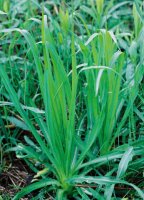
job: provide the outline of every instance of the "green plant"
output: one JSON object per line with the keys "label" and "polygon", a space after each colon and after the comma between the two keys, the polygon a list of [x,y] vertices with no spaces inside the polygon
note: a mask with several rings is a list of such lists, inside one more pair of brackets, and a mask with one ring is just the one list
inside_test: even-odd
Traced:
{"label": "green plant", "polygon": [[[31,105],[34,110],[25,111],[18,99],[16,92],[12,86],[6,73],[2,65],[0,71],[2,81],[5,86],[16,109],[23,119],[37,142],[36,144],[29,138],[26,135],[25,140],[28,145],[20,144],[15,148],[18,157],[23,158],[28,162],[32,159],[39,163],[39,165],[43,164],[43,167],[48,169],[47,175],[42,175],[47,177],[31,185],[24,189],[13,198],[18,199],[24,195],[34,190],[45,186],[52,185],[52,189],[57,191],[57,199],[63,199],[67,197],[67,195],[71,194],[71,191],[76,189],[75,184],[84,182],[95,183],[106,186],[117,183],[130,185],[135,188],[141,197],[143,197],[143,193],[134,185],[119,179],[121,173],[125,173],[127,166],[122,167],[126,156],[130,161],[132,157],[132,148],[127,148],[123,150],[117,151],[107,154],[105,147],[102,153],[103,156],[95,159],[91,151],[91,146],[95,143],[98,136],[101,137],[99,133],[101,130],[105,114],[101,113],[101,117],[97,117],[95,122],[88,134],[84,136],[85,140],[80,139],[79,131],[75,131],[81,127],[76,128],[76,108],[77,94],[78,78],[75,49],[74,40],[74,34],[72,34],[71,50],[72,66],[72,73],[68,76],[64,68],[63,63],[56,51],[54,39],[48,29],[46,16],[44,15],[42,25],[42,44],[44,56],[44,61],[43,66],[40,59],[38,49],[33,37],[25,30],[16,29],[12,30],[6,30],[6,32],[17,31],[23,35],[27,41],[33,55],[36,68],[38,75],[41,96],[44,103],[44,112],[42,112],[35,107],[34,101],[31,101]],[[101,165],[110,160],[122,158],[122,159],[119,165],[121,172],[118,173],[118,177],[114,179],[105,176],[95,177],[86,176],[91,169],[91,167],[87,169],[90,165],[97,163]],[[108,76],[118,84],[116,90],[119,95],[121,66],[123,66],[123,61],[118,61],[116,69],[111,69],[108,67],[100,67],[101,73],[105,69],[109,69],[105,76]],[[87,67],[89,68],[84,68],[79,72],[86,71],[86,75],[88,75],[88,69],[93,69],[98,67]],[[100,78],[98,78],[96,84],[97,82],[96,96],[99,91]],[[34,125],[34,121],[29,117],[32,115],[40,131],[40,133]],[[113,44],[110,38],[109,33],[106,33],[107,40],[111,41],[112,46]],[[109,60],[113,54],[113,51],[106,57]],[[84,160],[88,160],[88,163],[83,164]],[[130,154],[124,153],[127,149]],[[38,172],[38,168],[34,167],[36,171]],[[115,61],[114,56],[112,64]],[[78,171],[83,168],[82,172]],[[98,73],[98,77],[100,77],[100,73]]]}
{"label": "green plant", "polygon": [[[144,198],[143,192],[135,185],[131,183],[131,177],[138,175],[142,176],[142,172],[144,164],[143,152],[144,150],[144,139],[140,133],[136,133],[138,123],[141,122],[138,129],[143,130],[143,111],[142,107],[143,99],[143,48],[142,43],[143,29],[142,21],[137,27],[137,22],[142,16],[137,3],[134,6],[135,30],[133,34],[119,33],[120,26],[113,24],[113,12],[118,10],[115,15],[117,16],[122,15],[122,5],[130,5],[130,1],[119,2],[114,6],[113,1],[97,1],[95,9],[91,9],[91,2],[85,3],[79,8],[82,2],[78,1],[64,5],[58,10],[60,2],[52,2],[52,5],[43,4],[44,9],[48,16],[49,24],[47,22],[47,16],[42,16],[42,22],[34,18],[28,21],[27,18],[37,13],[37,9],[29,12],[26,18],[23,15],[22,20],[26,22],[21,26],[26,29],[10,28],[5,30],[5,23],[0,31],[1,37],[5,43],[10,36],[10,45],[9,50],[6,42],[1,53],[3,59],[0,65],[0,70],[1,84],[2,88],[0,106],[4,106],[4,110],[0,119],[0,125],[2,128],[2,139],[5,138],[5,126],[6,120],[12,123],[17,127],[28,132],[19,133],[19,129],[12,134],[8,133],[6,136],[12,147],[6,152],[15,151],[18,158],[23,159],[30,168],[36,173],[30,185],[24,188],[16,194],[13,200],[19,199],[35,190],[40,189],[39,196],[44,198],[45,192],[49,193],[57,199],[109,199],[125,196],[118,193],[117,188],[121,186],[125,187],[126,192],[130,191],[130,195]],[[98,30],[100,28],[104,26],[105,13],[110,20],[108,24],[113,30],[118,26],[118,30],[114,33],[105,29]],[[56,19],[47,11],[47,6],[56,6],[58,13]],[[93,20],[99,19],[98,24],[89,26],[92,17]],[[37,33],[26,31],[34,28],[37,23]],[[40,24],[42,27],[41,36],[39,29]],[[139,183],[138,186],[143,188],[143,183]],[[128,187],[132,187],[136,192],[131,191]],[[125,50],[125,54],[120,51],[121,48]],[[24,14],[25,7],[22,7],[22,13]],[[93,30],[97,30],[94,34],[90,34]],[[126,21],[123,18],[120,23]],[[14,111],[12,114],[11,109],[12,107]],[[23,5],[27,5],[25,0]],[[40,4],[36,4],[40,8]],[[76,9],[79,13],[75,13]],[[85,12],[81,14],[81,10]],[[87,21],[83,20],[87,17]],[[24,135],[24,139],[20,139]]]}

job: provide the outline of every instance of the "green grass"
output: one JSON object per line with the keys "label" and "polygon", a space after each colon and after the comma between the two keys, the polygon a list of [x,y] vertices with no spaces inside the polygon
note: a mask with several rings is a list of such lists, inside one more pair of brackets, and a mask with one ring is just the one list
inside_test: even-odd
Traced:
{"label": "green grass", "polygon": [[[143,60],[143,17],[141,1],[84,1],[51,1],[51,3],[25,0],[21,2],[17,1],[10,3],[2,1],[0,5],[1,24],[0,29],[0,53],[1,57],[0,64],[0,116],[1,138],[0,142],[1,154],[1,172],[5,166],[4,161],[7,155],[11,156],[11,152],[15,151],[17,158],[24,160],[27,166],[36,174],[31,184],[19,190],[12,199],[17,200],[37,190],[35,199],[41,195],[43,199],[46,193],[51,195],[55,199],[104,199],[135,198],[144,199],[143,187],[144,153],[144,102],[143,79],[144,71]],[[10,129],[10,124],[14,125],[14,129]],[[14,8],[18,8],[16,12],[12,12]]]}

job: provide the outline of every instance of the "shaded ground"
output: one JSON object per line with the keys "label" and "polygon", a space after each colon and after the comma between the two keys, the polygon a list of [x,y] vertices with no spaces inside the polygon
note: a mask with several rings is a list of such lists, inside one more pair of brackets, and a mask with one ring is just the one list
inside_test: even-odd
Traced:
{"label": "shaded ground", "polygon": [[[0,194],[3,199],[3,200],[7,200],[14,196],[15,193],[22,187],[26,186],[28,182],[28,179],[30,175],[29,173],[30,173],[26,167],[23,162],[18,159],[15,158],[13,161],[13,165],[9,163],[9,165],[7,162],[7,164],[4,168],[2,173],[0,175]],[[28,200],[28,198],[23,198],[23,200]]]}

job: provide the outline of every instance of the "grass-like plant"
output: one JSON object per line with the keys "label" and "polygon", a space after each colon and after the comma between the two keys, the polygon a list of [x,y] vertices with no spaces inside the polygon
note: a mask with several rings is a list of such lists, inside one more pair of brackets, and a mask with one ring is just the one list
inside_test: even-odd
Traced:
{"label": "grass-like plant", "polygon": [[[15,108],[22,118],[35,139],[36,143],[26,135],[25,140],[26,144],[19,143],[15,149],[18,157],[22,158],[30,165],[32,159],[33,166],[32,169],[37,173],[37,177],[42,176],[42,179],[23,189],[12,199],[18,199],[36,189],[49,186],[49,193],[52,189],[56,194],[56,199],[67,199],[69,195],[76,199],[77,193],[85,199],[85,195],[89,198],[84,192],[82,188],[84,183],[88,184],[90,188],[94,184],[100,185],[99,192],[91,189],[86,191],[96,198],[97,194],[101,198],[111,199],[115,184],[125,184],[133,187],[143,199],[144,197],[142,191],[136,186],[121,179],[125,173],[129,163],[135,154],[141,154],[140,148],[135,148],[127,145],[109,152],[125,121],[128,114],[124,114],[123,120],[118,127],[118,131],[114,133],[121,108],[119,100],[120,95],[120,84],[122,80],[122,70],[124,63],[124,57],[120,51],[115,52],[116,47],[108,31],[98,34],[98,38],[95,42],[98,49],[94,49],[94,43],[93,41],[92,55],[95,60],[95,65],[91,66],[88,59],[84,58],[87,62],[87,66],[78,71],[75,46],[75,37],[73,32],[71,38],[71,64],[72,62],[71,72],[67,74],[62,60],[57,52],[55,42],[48,28],[47,21],[47,17],[43,15],[42,26],[42,39],[41,43],[43,50],[43,60],[41,60],[38,47],[32,35],[27,30],[13,29],[4,30],[6,33],[14,31],[20,32],[25,38],[29,46],[31,52],[33,56],[38,78],[40,90],[40,94],[44,105],[44,110],[37,109],[35,102],[31,99],[31,108],[25,107],[21,104],[15,91],[2,64],[0,68],[0,74],[3,83],[8,93]],[[85,117],[85,113],[80,121],[76,118],[79,101],[77,93],[79,77],[85,75],[87,87],[84,90],[87,109],[87,117]],[[93,168],[92,166],[98,167],[116,159],[117,161],[117,176],[112,176],[114,169],[107,175],[91,176],[89,175]],[[81,133],[81,129],[87,122],[87,133]],[[42,166],[43,170],[39,172],[39,168],[35,166]],[[105,187],[105,192],[103,192],[103,184]],[[126,109],[126,113],[130,110]],[[29,116],[33,116],[33,122],[31,117]],[[98,156],[100,151],[101,156]]]}
{"label": "grass-like plant", "polygon": [[[139,171],[143,170],[144,162],[143,154],[144,150],[143,138],[138,136],[135,131],[138,121],[143,122],[143,116],[141,110],[143,100],[143,96],[139,91],[143,91],[142,84],[143,72],[143,47],[142,43],[143,31],[143,17],[137,0],[133,7],[134,25],[134,33],[131,38],[127,33],[120,34],[118,29],[115,35],[112,31],[104,29],[99,29],[107,22],[104,14],[107,15],[107,19],[112,20],[112,13],[120,8],[120,12],[115,13],[116,16],[122,15],[121,7],[125,5],[130,5],[128,1],[120,2],[115,6],[112,0],[111,2],[97,0],[95,5],[93,0],[82,7],[80,0],[73,4],[73,8],[69,7],[66,9],[64,4],[71,5],[64,1],[57,17],[60,23],[52,17],[51,13],[44,6],[44,9],[53,25],[53,29],[47,22],[47,16],[42,15],[42,22],[35,18],[31,18],[32,24],[28,21],[21,26],[28,28],[29,23],[32,30],[34,27],[34,23],[41,24],[41,35],[36,36],[25,29],[12,28],[0,30],[0,33],[5,33],[2,37],[7,39],[11,32],[11,42],[8,54],[8,58],[5,57],[0,63],[1,93],[0,106],[10,106],[14,107],[14,111],[20,115],[19,120],[15,117],[5,116],[3,110],[0,114],[0,126],[2,129],[0,144],[5,138],[9,141],[14,141],[15,147],[8,149],[16,152],[18,158],[22,158],[26,163],[36,174],[33,179],[31,184],[16,194],[13,200],[17,200],[30,193],[35,190],[43,188],[56,199],[105,199],[110,200],[117,195],[116,187],[122,185],[133,188],[138,194],[139,198],[144,199],[144,194],[137,186],[127,181],[133,175],[135,170]],[[10,140],[5,128],[4,120],[8,120],[17,126],[27,131],[22,142],[18,138],[14,139],[17,133],[12,135]],[[68,13],[73,9],[78,10],[79,6],[81,10],[89,16],[86,23],[83,16],[76,12],[71,15]],[[83,38],[76,36],[75,31],[79,28]],[[13,49],[17,52],[18,56],[14,57],[11,56]],[[91,20],[96,23],[96,27],[88,25]],[[109,23],[111,28],[115,29],[119,22],[117,24]],[[37,10],[29,11],[28,16],[31,16]],[[61,4],[57,0],[57,4],[53,3],[57,13],[57,5]],[[97,30],[94,34],[90,34],[93,29]],[[125,54],[121,52],[121,48],[125,50]],[[40,8],[39,4],[35,2],[35,5]],[[7,51],[7,46],[5,45],[4,51]],[[11,63],[16,63],[15,68]],[[20,62],[14,62],[19,58]],[[88,36],[88,40],[83,42]],[[8,61],[10,65],[5,65]],[[95,7],[91,9],[92,4]],[[105,5],[108,5],[105,11]],[[133,36],[135,39],[131,41]],[[16,45],[20,41],[20,45]],[[143,187],[143,184],[138,185]],[[18,76],[17,80],[14,79]]]}

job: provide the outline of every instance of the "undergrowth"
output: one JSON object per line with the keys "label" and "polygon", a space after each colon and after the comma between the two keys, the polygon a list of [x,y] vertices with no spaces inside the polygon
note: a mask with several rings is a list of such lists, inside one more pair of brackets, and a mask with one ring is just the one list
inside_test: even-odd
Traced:
{"label": "undergrowth", "polygon": [[[23,188],[15,184],[12,186],[17,190],[9,197],[15,200],[21,199],[25,196],[32,199],[43,199],[48,198],[61,200],[68,199],[104,199],[108,200],[115,199],[144,199],[144,184],[143,180],[144,160],[144,91],[143,87],[144,83],[143,77],[144,73],[144,45],[143,41],[144,31],[143,1],[109,1],[105,0],[89,1],[76,0],[70,1],[45,1],[29,0],[18,1],[0,0],[0,114],[0,125],[1,175],[7,171],[8,162],[13,164],[13,155],[16,154],[17,159],[22,160],[28,169],[34,173],[30,181]],[[1,199],[9,198],[1,194]]]}

